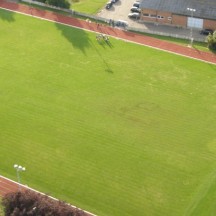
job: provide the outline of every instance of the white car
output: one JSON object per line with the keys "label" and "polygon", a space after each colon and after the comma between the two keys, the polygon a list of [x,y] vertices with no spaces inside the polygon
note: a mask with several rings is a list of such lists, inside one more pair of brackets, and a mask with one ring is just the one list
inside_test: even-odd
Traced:
{"label": "white car", "polygon": [[139,8],[140,6],[140,2],[134,2],[133,7],[135,7]]}
{"label": "white car", "polygon": [[128,16],[129,18],[138,19],[140,18],[140,13],[134,12],[133,13],[129,13]]}
{"label": "white car", "polygon": [[136,7],[132,7],[130,10],[132,11],[130,12],[135,12],[140,13],[141,11],[141,9]]}
{"label": "white car", "polygon": [[126,21],[122,20],[118,20],[117,22],[116,20],[116,24],[115,22],[116,26],[121,27],[127,27],[128,25],[128,23]]}

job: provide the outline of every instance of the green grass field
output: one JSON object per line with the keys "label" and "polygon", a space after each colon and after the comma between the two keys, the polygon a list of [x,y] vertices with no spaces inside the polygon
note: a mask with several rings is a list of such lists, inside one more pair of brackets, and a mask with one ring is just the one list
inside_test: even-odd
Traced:
{"label": "green grass field", "polygon": [[74,0],[69,0],[70,4],[71,2],[71,7],[72,9],[77,11],[82,12],[89,14],[95,14],[101,10],[107,2],[107,0],[78,0],[78,1],[76,0],[72,1]]}
{"label": "green grass field", "polygon": [[0,24],[1,28],[0,41],[0,159],[0,174],[16,180],[16,174],[12,164],[16,163],[26,167],[27,171],[21,174],[22,183],[83,208],[98,215],[109,216],[203,216],[216,214],[216,133],[216,102],[215,98],[216,88],[216,66],[110,38],[111,45],[96,43],[95,34],[0,10]]}

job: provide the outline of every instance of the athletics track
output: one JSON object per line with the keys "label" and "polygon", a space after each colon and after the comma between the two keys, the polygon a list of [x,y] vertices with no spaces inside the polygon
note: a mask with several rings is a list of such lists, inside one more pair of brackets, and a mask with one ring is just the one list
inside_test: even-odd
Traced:
{"label": "athletics track", "polygon": [[194,48],[187,47],[171,43],[157,39],[147,36],[130,32],[115,28],[104,25],[99,26],[95,23],[91,22],[91,23],[75,18],[59,14],[54,12],[46,11],[30,7],[25,5],[9,2],[5,0],[0,0],[0,8],[20,13],[42,19],[49,20],[49,21],[63,24],[78,28],[84,29],[89,31],[101,33],[120,39],[136,43],[165,51],[195,59],[199,60],[213,64],[216,64],[216,55],[212,53],[200,51]]}

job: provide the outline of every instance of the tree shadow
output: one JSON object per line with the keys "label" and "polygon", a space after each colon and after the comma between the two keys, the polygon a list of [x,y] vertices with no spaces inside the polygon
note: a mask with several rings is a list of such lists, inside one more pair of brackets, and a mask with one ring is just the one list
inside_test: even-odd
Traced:
{"label": "tree shadow", "polygon": [[14,15],[17,13],[9,11],[2,9],[0,9],[0,19],[2,19],[4,21],[10,22],[14,22],[15,20]]}
{"label": "tree shadow", "polygon": [[[87,31],[83,29],[82,30],[83,23],[82,25],[82,21],[80,24],[78,19],[76,19],[76,21],[73,26],[77,26],[82,27],[78,29],[76,27],[72,27],[57,23],[55,23],[56,26],[58,30],[60,30],[63,36],[70,42],[73,47],[79,49],[86,55],[86,49],[90,47],[93,47],[96,51],[99,57],[104,64],[106,68],[105,71],[110,73],[114,73],[113,72],[109,65],[105,60],[95,45],[89,37],[89,35]],[[113,47],[111,43],[108,41],[107,42],[103,42],[101,45],[105,50],[106,48],[107,47],[111,48]],[[61,17],[56,17],[56,21],[59,22],[61,21]],[[67,17],[68,21],[69,25],[71,21],[69,17]],[[67,24],[67,20],[65,20],[66,22]]]}
{"label": "tree shadow", "polygon": [[90,41],[89,36],[86,31],[82,30],[83,29],[78,29],[61,24],[56,23],[55,26],[56,24],[57,29],[61,31],[62,35],[71,43],[73,47],[79,49],[85,54],[86,54],[86,48],[90,47]]}

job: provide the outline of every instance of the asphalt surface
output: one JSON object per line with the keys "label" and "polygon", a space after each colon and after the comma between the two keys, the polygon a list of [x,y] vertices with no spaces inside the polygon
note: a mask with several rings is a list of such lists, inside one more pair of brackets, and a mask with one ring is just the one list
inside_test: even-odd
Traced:
{"label": "asphalt surface", "polygon": [[[96,15],[103,18],[115,20],[115,21],[119,20],[123,20],[127,22],[129,27],[134,28],[134,30],[143,31],[156,34],[166,34],[171,35],[175,37],[184,37],[190,39],[191,37],[191,29],[185,28],[181,28],[173,26],[164,25],[144,22],[139,20],[136,20],[128,18],[128,14],[130,13],[130,9],[135,1],[136,0],[120,0],[116,3],[108,10],[104,8]],[[193,29],[192,33],[194,40],[199,40],[204,41],[206,37],[207,36],[200,35],[200,29]]]}

